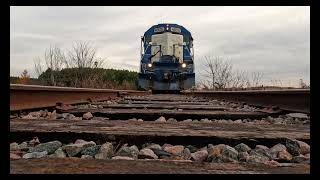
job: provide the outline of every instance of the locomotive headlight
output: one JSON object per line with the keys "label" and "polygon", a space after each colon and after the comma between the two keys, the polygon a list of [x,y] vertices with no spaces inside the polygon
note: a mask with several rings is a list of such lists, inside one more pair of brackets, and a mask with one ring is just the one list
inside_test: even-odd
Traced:
{"label": "locomotive headlight", "polygon": [[186,63],[183,63],[182,66],[182,68],[186,68],[187,67]]}
{"label": "locomotive headlight", "polygon": [[150,68],[152,67],[152,64],[150,63],[149,62],[147,66]]}

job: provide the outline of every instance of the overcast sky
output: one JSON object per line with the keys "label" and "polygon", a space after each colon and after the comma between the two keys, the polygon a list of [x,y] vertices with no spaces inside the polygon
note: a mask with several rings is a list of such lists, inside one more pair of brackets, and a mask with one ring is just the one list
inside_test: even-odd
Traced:
{"label": "overcast sky", "polygon": [[177,23],[187,28],[191,33],[194,39],[196,76],[198,81],[201,77],[201,71],[204,56],[208,55],[221,56],[231,60],[235,69],[244,70],[251,72],[262,72],[264,83],[270,85],[271,80],[281,80],[284,85],[297,86],[300,78],[309,83],[310,79],[310,7],[277,7],[273,6],[265,7],[246,7],[242,6],[226,7],[221,6],[215,7],[133,7],[41,7],[10,7],[10,76],[18,76],[26,68],[32,76],[35,76],[33,60],[37,57],[43,58],[45,50],[53,44],[63,49],[70,48],[75,41],[91,41],[97,49],[99,56],[106,58],[105,67],[138,71],[140,54],[140,38],[146,30],[156,23]]}

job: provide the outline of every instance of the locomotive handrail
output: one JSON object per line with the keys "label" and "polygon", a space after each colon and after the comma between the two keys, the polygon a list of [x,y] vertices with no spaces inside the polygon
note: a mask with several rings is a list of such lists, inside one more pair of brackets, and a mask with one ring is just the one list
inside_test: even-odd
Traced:
{"label": "locomotive handrail", "polygon": [[160,47],[159,51],[155,53],[155,54],[150,56],[148,59],[150,59],[151,62],[151,57],[152,59],[155,55],[156,57],[156,53],[157,54],[160,52],[160,56],[164,55],[162,54],[161,53],[162,53],[161,49],[162,51],[161,46],[162,45],[150,45],[153,46],[159,46]]}

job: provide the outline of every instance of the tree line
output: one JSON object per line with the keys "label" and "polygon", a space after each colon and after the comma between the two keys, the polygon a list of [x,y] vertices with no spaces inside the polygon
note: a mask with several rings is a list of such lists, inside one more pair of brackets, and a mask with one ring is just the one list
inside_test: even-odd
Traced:
{"label": "tree line", "polygon": [[137,72],[125,70],[106,69],[102,67],[105,62],[105,58],[102,58],[97,55],[97,50],[92,43],[86,42],[78,42],[73,44],[72,48],[70,49],[63,50],[55,46],[52,46],[44,52],[44,58],[37,58],[34,62],[34,68],[39,80],[43,85],[56,86],[61,86],[85,88],[102,88],[125,89],[137,89],[137,84],[138,76]]}
{"label": "tree line", "polygon": [[[230,60],[217,56],[205,56],[202,61],[202,74],[200,75],[202,80],[197,84],[197,88],[200,88],[214,90],[221,90],[232,89],[236,90],[240,89],[258,89],[264,88],[262,81],[264,74],[261,72],[252,72],[250,73],[246,71],[237,69],[234,68]],[[271,80],[271,85],[276,86],[283,87],[282,80]],[[305,84],[301,78],[300,80],[299,87],[302,88],[310,88],[310,85]]]}
{"label": "tree line", "polygon": [[[124,89],[138,89],[138,73],[133,71],[124,70],[106,69],[102,67],[106,62],[105,58],[99,57],[97,54],[97,50],[92,43],[80,41],[73,44],[72,48],[68,49],[62,49],[56,46],[51,46],[47,49],[46,49],[42,58],[39,57],[34,60],[34,69],[38,78],[30,78],[26,69],[25,69],[19,77],[10,77],[10,83],[30,84],[34,84],[52,86],[60,86],[86,88],[101,88]],[[197,88],[214,90],[231,89],[241,89],[259,87],[263,86],[262,81],[263,73],[259,72],[255,72],[249,73],[245,71],[235,69],[230,61],[218,56],[205,56],[202,60],[202,66],[201,79],[197,84]],[[301,88],[310,88],[302,80],[300,83]],[[275,83],[282,85],[280,80]]]}

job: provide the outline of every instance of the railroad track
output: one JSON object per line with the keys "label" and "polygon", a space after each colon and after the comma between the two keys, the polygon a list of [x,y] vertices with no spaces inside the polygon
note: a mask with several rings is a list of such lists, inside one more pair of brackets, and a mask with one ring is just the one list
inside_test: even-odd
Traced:
{"label": "railroad track", "polygon": [[[63,88],[32,86],[21,86],[15,85],[11,88],[10,147],[11,152],[10,173],[185,173],[310,173],[310,156],[309,152],[310,134],[310,120],[308,112],[309,105],[305,106],[303,104],[309,102],[309,91],[296,91],[296,102],[292,103],[293,91],[288,92],[282,100],[259,102],[257,97],[258,91],[253,93],[252,98],[247,91],[242,95],[237,91],[238,98],[232,98],[222,92],[215,93],[191,92],[185,92],[181,95],[160,94],[152,95],[148,92],[80,89]],[[270,97],[272,93],[276,97],[285,92],[260,92],[261,96]],[[42,96],[42,101],[34,101]],[[306,114],[296,113],[305,112]]]}

